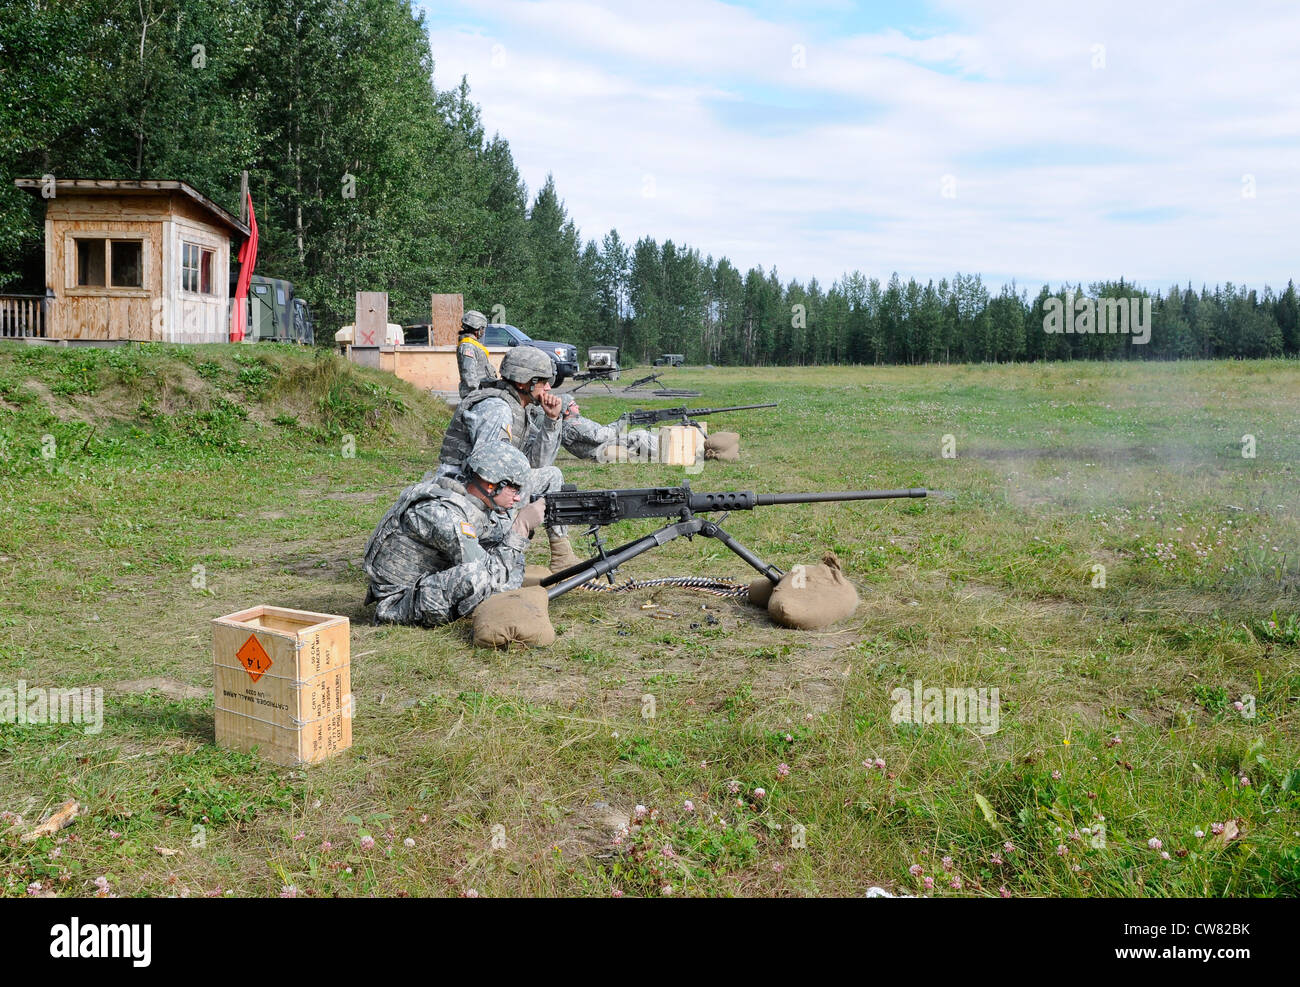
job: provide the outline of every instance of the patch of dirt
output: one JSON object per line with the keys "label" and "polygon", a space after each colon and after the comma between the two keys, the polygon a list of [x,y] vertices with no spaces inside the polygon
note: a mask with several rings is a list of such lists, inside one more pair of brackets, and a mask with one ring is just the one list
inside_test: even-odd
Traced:
{"label": "patch of dirt", "polygon": [[[586,676],[570,674],[552,666],[539,669],[529,669],[530,677],[518,679],[513,678],[495,682],[491,686],[492,691],[519,697],[530,703],[551,703],[570,706],[589,694],[590,684]],[[480,674],[491,674],[485,669]]]}
{"label": "patch of dirt", "polygon": [[349,582],[355,578],[365,579],[361,570],[364,559],[358,558],[350,558],[351,552],[343,555],[310,556],[291,561],[283,561],[276,567],[278,571],[287,572],[296,575],[318,577],[326,572],[337,581]]}
{"label": "patch of dirt", "polygon": [[338,501],[362,503],[370,504],[376,501],[378,497],[378,492],[374,491],[359,491],[357,492],[332,492],[324,495],[324,499]]}
{"label": "patch of dirt", "polygon": [[618,850],[611,842],[621,828],[630,825],[630,814],[603,801],[595,801],[575,809],[556,825],[555,832],[547,836],[547,842],[559,847],[567,853],[571,849],[581,856],[610,856]]}
{"label": "patch of dirt", "polygon": [[75,406],[64,397],[54,395],[46,384],[34,379],[28,379],[24,383],[40,400],[44,404],[48,411],[62,422],[70,422],[74,421],[89,424],[94,422],[95,416]]}
{"label": "patch of dirt", "polygon": [[959,584],[953,584],[951,588],[953,593],[957,600],[962,602],[970,600],[983,601],[1011,602],[1011,596],[1006,590],[992,585],[976,582],[967,581]]}
{"label": "patch of dirt", "polygon": [[108,687],[111,691],[119,693],[146,693],[152,691],[157,691],[173,699],[186,699],[205,698],[210,695],[210,690],[199,688],[177,680],[165,677],[151,677],[116,683]]}

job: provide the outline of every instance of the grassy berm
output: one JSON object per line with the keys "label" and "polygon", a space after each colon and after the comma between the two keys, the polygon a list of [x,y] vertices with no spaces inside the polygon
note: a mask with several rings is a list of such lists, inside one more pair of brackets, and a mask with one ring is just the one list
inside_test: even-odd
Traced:
{"label": "grassy berm", "polygon": [[[398,490],[431,466],[448,410],[402,383],[324,355],[273,347],[130,347],[106,352],[0,347],[0,687],[103,687],[104,726],[0,724],[0,808],[23,819],[0,838],[0,894],[137,895],[862,895],[871,884],[906,894],[999,896],[1260,896],[1300,894],[1300,476],[1300,368],[1293,362],[672,371],[670,383],[703,391],[698,405],[780,400],[781,408],[713,419],[743,433],[741,463],[708,463],[696,489],[802,490],[926,486],[949,494],[932,500],[768,508],[727,518],[730,532],[783,569],[835,550],[863,597],[854,616],[821,632],[786,630],[749,605],[684,589],[571,593],[551,606],[559,640],[546,650],[477,651],[465,623],[434,630],[370,626],[359,562],[365,539]],[[294,771],[214,747],[209,619],[260,603],[351,617],[355,748],[321,766]],[[996,722],[903,722],[892,693],[919,688],[997,689]],[[749,576],[741,562],[713,540],[674,543],[629,564],[624,575]],[[563,454],[559,463],[582,488],[679,483],[683,472],[665,466],[580,464]],[[56,837],[21,843],[17,835],[69,797],[86,813]],[[603,421],[634,405],[591,386],[579,397]],[[640,521],[607,533],[615,544],[653,527]]]}

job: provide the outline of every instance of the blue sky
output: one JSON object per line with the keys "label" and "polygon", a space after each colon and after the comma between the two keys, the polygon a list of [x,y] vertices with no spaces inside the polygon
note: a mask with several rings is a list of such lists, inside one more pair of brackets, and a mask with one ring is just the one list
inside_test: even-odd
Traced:
{"label": "blue sky", "polygon": [[959,270],[1030,287],[1124,276],[1152,289],[1189,281],[1283,286],[1292,275],[1300,196],[1300,66],[1291,49],[1300,32],[1300,5],[1279,0],[1164,5],[1098,0],[1089,4],[1013,0],[916,3],[659,0],[655,4],[548,0],[424,3],[438,86],[448,88],[466,75],[487,127],[508,139],[524,180],[536,191],[549,171],[584,237],[599,239],[612,227],[630,241],[645,234],[729,257],[738,267],[775,266],[782,278],[830,282],[847,271],[937,279]]}

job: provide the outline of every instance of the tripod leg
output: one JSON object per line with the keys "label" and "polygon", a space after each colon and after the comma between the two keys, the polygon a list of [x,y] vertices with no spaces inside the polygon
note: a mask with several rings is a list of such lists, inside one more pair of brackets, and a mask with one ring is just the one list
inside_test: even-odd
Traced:
{"label": "tripod leg", "polygon": [[700,531],[704,522],[697,518],[669,525],[619,548],[601,558],[591,560],[553,574],[542,580],[540,584],[547,589],[548,599],[553,599],[583,584],[615,570],[621,564],[643,553],[682,536],[690,536]]}
{"label": "tripod leg", "polygon": [[715,538],[720,541],[727,547],[774,584],[779,582],[783,575],[782,571],[766,563],[749,549],[713,522],[706,522],[699,532],[702,536]]}

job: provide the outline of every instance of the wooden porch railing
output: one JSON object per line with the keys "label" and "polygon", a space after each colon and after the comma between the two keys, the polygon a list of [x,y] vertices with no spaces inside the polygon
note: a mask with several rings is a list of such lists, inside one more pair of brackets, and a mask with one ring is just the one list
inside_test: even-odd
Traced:
{"label": "wooden porch railing", "polygon": [[47,295],[0,295],[0,338],[46,337]]}

